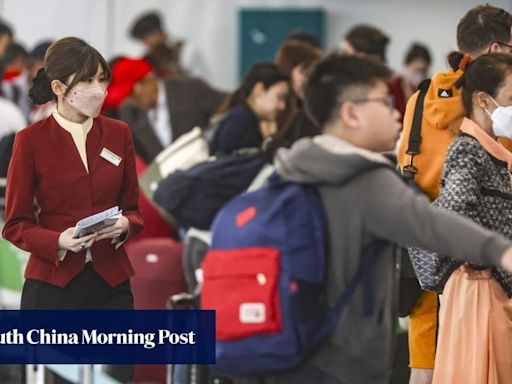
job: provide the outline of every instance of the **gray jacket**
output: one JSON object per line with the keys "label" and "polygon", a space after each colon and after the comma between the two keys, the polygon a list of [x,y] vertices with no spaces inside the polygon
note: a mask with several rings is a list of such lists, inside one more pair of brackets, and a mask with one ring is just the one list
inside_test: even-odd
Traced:
{"label": "gray jacket", "polygon": [[384,156],[355,147],[348,143],[329,135],[321,135],[312,139],[306,138],[298,141],[289,149],[281,149],[276,156],[276,170],[284,178],[295,182],[317,184],[324,205],[328,226],[328,245],[327,300],[332,305],[354,275],[358,266],[362,248],[376,238],[389,240],[391,244],[383,250],[373,266],[373,288],[374,306],[372,315],[366,318],[363,313],[363,289],[359,287],[341,316],[336,330],[309,362],[343,383],[352,384],[389,383],[394,350],[394,339],[398,290],[398,273],[395,261],[395,248],[391,243],[397,243],[403,246],[414,245],[435,250],[472,261],[497,264],[500,256],[511,243],[502,237],[479,227],[470,221],[449,212],[444,212],[431,207],[428,199],[413,192],[402,182]]}

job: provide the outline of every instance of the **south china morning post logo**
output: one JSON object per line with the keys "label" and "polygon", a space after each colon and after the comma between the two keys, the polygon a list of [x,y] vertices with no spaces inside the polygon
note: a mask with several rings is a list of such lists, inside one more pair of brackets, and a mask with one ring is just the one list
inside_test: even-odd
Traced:
{"label": "south china morning post logo", "polygon": [[183,333],[175,333],[168,329],[160,329],[155,333],[149,333],[135,332],[130,328],[126,332],[112,333],[99,332],[97,329],[89,330],[82,330],[81,335],[73,332],[69,333],[59,332],[55,329],[49,331],[44,329],[34,329],[28,330],[25,335],[17,329],[13,329],[7,332],[0,333],[0,345],[22,345],[24,344],[35,345],[140,345],[147,349],[152,349],[159,345],[169,344],[172,345],[196,345],[196,332],[192,331]]}
{"label": "south china morning post logo", "polygon": [[0,311],[0,364],[62,363],[123,364],[127,363],[154,364],[213,364],[215,360],[215,315],[213,311],[132,311]]}

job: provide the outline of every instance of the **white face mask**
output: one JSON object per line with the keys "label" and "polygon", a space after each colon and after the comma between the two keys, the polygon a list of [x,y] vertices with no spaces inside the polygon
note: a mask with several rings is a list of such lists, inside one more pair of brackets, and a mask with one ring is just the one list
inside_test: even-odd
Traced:
{"label": "white face mask", "polygon": [[500,137],[512,138],[512,105],[504,107],[499,105],[495,100],[491,97],[497,107],[491,114],[489,111],[485,110],[490,116],[492,123],[492,129],[495,136]]}

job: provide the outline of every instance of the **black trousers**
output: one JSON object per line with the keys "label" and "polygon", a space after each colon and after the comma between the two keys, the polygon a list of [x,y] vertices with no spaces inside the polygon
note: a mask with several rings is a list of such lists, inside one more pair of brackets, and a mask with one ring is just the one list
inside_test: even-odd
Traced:
{"label": "black trousers", "polygon": [[[86,263],[84,270],[73,279],[68,286],[62,288],[42,281],[27,279],[23,287],[20,309],[123,309],[128,310],[133,309],[133,297],[130,286],[130,281],[128,280],[114,287],[110,287],[106,282],[94,269],[92,263]],[[106,367],[106,372],[122,383],[126,383],[132,381],[133,371],[133,365],[111,365]],[[47,374],[45,382],[59,384],[68,382],[60,378]],[[22,384],[26,383],[25,372],[25,367],[22,367],[21,380]]]}
{"label": "black trousers", "polygon": [[27,309],[133,309],[133,297],[130,286],[129,279],[114,287],[110,287],[106,282],[94,269],[92,263],[86,263],[84,270],[79,274],[64,288],[59,287],[42,281],[27,279],[23,287],[20,309]]}

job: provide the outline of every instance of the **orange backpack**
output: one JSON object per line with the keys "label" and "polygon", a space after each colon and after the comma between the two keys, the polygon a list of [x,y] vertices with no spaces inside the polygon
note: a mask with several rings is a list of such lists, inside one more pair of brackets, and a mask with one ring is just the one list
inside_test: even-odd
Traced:
{"label": "orange backpack", "polygon": [[414,180],[419,187],[433,200],[439,195],[439,182],[446,154],[449,146],[453,140],[464,115],[464,111],[461,101],[461,90],[455,84],[462,74],[461,70],[437,73],[431,80],[426,80],[420,84],[419,90],[408,101],[404,118],[403,133],[398,154],[398,161],[403,175]]}

